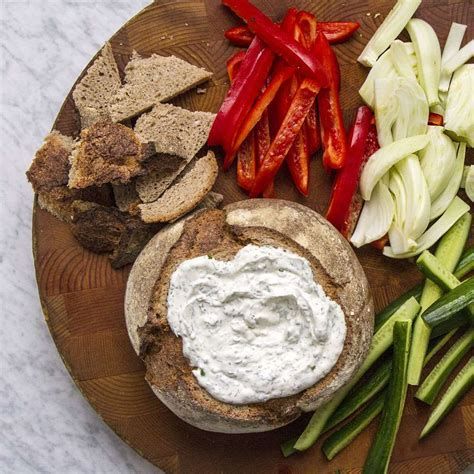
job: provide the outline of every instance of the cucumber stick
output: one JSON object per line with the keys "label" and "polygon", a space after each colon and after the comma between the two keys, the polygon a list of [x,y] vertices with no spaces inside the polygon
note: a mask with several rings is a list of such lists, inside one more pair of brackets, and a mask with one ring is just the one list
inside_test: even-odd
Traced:
{"label": "cucumber stick", "polygon": [[341,450],[350,444],[361,431],[367,427],[370,423],[383,409],[385,398],[385,391],[380,394],[370,403],[356,416],[348,423],[340,429],[329,436],[323,443],[322,449],[328,460],[332,460]]}
{"label": "cucumber stick", "polygon": [[455,368],[459,362],[472,345],[474,334],[474,329],[470,329],[459,339],[456,342],[446,353],[435,366],[420,386],[415,395],[416,398],[428,404],[432,404],[443,385],[450,374]]}
{"label": "cucumber stick", "polygon": [[407,373],[408,361],[411,338],[411,330],[412,322],[409,320],[395,322],[393,329],[393,369],[383,410],[382,419],[377,433],[366,460],[363,471],[365,473],[386,473],[397,435],[405,403],[407,388]]}
{"label": "cucumber stick", "polygon": [[395,322],[400,321],[413,320],[420,310],[420,306],[414,297],[410,297],[374,335],[366,359],[347,385],[338,390],[332,399],[320,409],[316,410],[306,428],[298,439],[294,446],[299,452],[305,450],[312,446],[322,432],[328,420],[340,404],[350,390],[384,352],[392,345],[393,339],[393,329]]}
{"label": "cucumber stick", "polygon": [[419,257],[416,262],[417,265],[424,275],[438,285],[443,291],[447,291],[451,290],[460,284],[460,281],[432,254],[426,250]]}
{"label": "cucumber stick", "polygon": [[[448,271],[453,272],[460,258],[470,230],[471,224],[471,217],[470,213],[465,213],[448,231],[441,239],[436,250],[435,255],[444,265]],[[408,383],[411,385],[418,385],[420,381],[421,373],[423,366],[423,361],[426,354],[430,336],[430,329],[420,316],[415,321],[413,333],[413,341],[409,359],[408,372]],[[422,313],[438,299],[442,294],[441,288],[430,280],[427,279],[424,286],[420,301]]]}
{"label": "cucumber stick", "polygon": [[438,339],[430,341],[431,346],[424,360],[424,365],[427,365],[430,360],[445,346],[457,331],[457,328],[452,330]]}
{"label": "cucumber stick", "polygon": [[288,457],[292,454],[298,452],[294,447],[294,445],[299,437],[294,437],[284,442],[280,445],[281,451],[284,457]]}
{"label": "cucumber stick", "polygon": [[461,257],[456,268],[454,272],[454,276],[459,279],[463,278],[466,275],[474,270],[474,246],[466,250]]}
{"label": "cucumber stick", "polygon": [[455,378],[438,403],[434,408],[429,418],[420,435],[420,439],[424,437],[430,433],[454,407],[467,391],[473,386],[474,380],[474,359],[472,356]]}

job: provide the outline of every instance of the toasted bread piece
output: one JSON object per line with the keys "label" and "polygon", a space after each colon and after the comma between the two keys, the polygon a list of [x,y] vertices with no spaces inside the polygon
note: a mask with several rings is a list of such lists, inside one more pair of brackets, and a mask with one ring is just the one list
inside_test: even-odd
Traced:
{"label": "toasted bread piece", "polygon": [[142,163],[150,156],[150,148],[133,130],[123,125],[104,121],[96,123],[81,132],[80,141],[75,144],[71,156],[71,165],[68,186],[72,188],[83,188],[94,185],[100,185],[106,183],[128,183],[132,177],[145,173]]}
{"label": "toasted bread piece", "polygon": [[[203,211],[185,223],[180,221],[163,229],[149,243],[140,255],[131,271],[127,285],[125,304],[125,312],[128,331],[135,350],[139,350],[147,368],[146,378],[155,393],[165,405],[186,422],[205,430],[232,433],[266,431],[287,424],[305,411],[310,411],[327,402],[335,392],[347,382],[363,361],[369,346],[373,328],[373,306],[366,277],[350,246],[328,222],[309,208],[288,201],[260,199],[231,204],[223,211]],[[196,256],[212,253],[215,258],[229,259],[241,248],[248,243],[259,245],[271,245],[288,249],[306,258],[311,266],[315,277],[329,296],[340,304],[345,314],[347,330],[343,351],[332,371],[313,386],[296,395],[259,404],[241,405],[226,404],[211,397],[196,381],[187,360],[183,355],[181,339],[176,337],[169,328],[166,318],[166,301],[170,277],[176,267],[183,261]]]}
{"label": "toasted bread piece", "polygon": [[107,206],[113,205],[113,197],[110,187],[106,185],[99,187],[90,187],[83,189],[71,189],[65,185],[52,188],[47,190],[38,191],[38,203],[41,208],[46,210],[59,219],[69,224],[73,216],[72,205],[75,200],[84,200]]}
{"label": "toasted bread piece", "polygon": [[156,104],[150,112],[139,117],[135,126],[135,131],[147,141],[153,142],[157,153],[163,153],[171,155],[176,155],[189,161],[194,158],[200,149],[205,145],[211,127],[215,117],[215,114],[207,112],[194,112],[169,104]]}
{"label": "toasted bread piece", "polygon": [[162,56],[155,54],[147,58],[143,58],[135,51],[125,69],[125,83],[116,93],[111,100],[109,108],[111,117],[115,121],[122,121],[136,116],[161,102],[167,101],[209,79],[213,74],[174,56]]}
{"label": "toasted bread piece", "polygon": [[121,86],[121,82],[118,69],[115,61],[110,43],[107,42],[103,48],[99,56],[88,69],[85,75],[82,79],[76,86],[73,92],[73,98],[81,118],[81,127],[86,128],[98,121],[105,120],[110,118],[108,106],[112,98],[117,92]]}
{"label": "toasted bread piece", "polygon": [[189,162],[175,155],[159,154],[149,160],[145,166],[147,170],[146,174],[136,179],[136,190],[140,200],[144,203],[150,203],[155,201],[168,189],[171,184],[184,169]]}
{"label": "toasted bread piece", "polygon": [[134,215],[139,213],[138,206],[142,201],[139,196],[136,189],[136,180],[132,180],[129,184],[124,184],[112,185],[114,195],[115,203],[119,210],[123,212],[127,212]]}
{"label": "toasted bread piece", "polygon": [[195,158],[186,168],[178,178],[162,195],[159,199],[153,202],[139,205],[140,213],[142,220],[147,223],[160,222],[168,222],[176,219],[193,209],[205,196],[212,188],[217,177],[218,171],[217,163],[213,152],[209,151],[207,155],[201,158]]}
{"label": "toasted bread piece", "polygon": [[36,153],[33,161],[29,169],[26,173],[28,179],[32,185],[35,192],[49,190],[55,187],[64,185],[68,183],[69,161],[69,157],[73,148],[74,140],[70,137],[63,135],[59,131],[54,131],[47,135],[42,145]]}

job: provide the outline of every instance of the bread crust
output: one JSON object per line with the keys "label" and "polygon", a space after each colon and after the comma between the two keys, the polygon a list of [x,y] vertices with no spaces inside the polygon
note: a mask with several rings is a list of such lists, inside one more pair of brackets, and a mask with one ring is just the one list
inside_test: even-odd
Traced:
{"label": "bread crust", "polygon": [[[140,352],[147,366],[147,380],[158,398],[179,417],[192,425],[205,430],[229,433],[240,433],[266,431],[288,424],[303,412],[313,410],[327,401],[335,391],[347,382],[362,362],[368,349],[373,329],[373,306],[366,277],[350,246],[330,224],[313,211],[303,206],[285,201],[260,199],[244,201],[227,206],[224,214],[217,211],[200,217],[204,222],[195,229],[185,227],[182,221],[168,227],[153,238],[137,260],[129,277],[125,302],[125,312],[129,334],[135,350]],[[180,263],[180,258],[191,258],[197,253],[205,254],[207,248],[211,248],[214,242],[219,253],[215,258],[231,258],[246,242],[279,246],[295,251],[309,260],[315,275],[327,293],[341,305],[346,316],[347,334],[343,351],[337,363],[328,375],[312,387],[296,395],[259,404],[243,405],[232,405],[215,400],[197,384],[190,367],[182,354],[181,340],[170,333],[166,320],[166,298],[170,272]],[[219,227],[219,219],[224,219],[224,226]],[[197,235],[201,226],[203,233],[201,237]],[[335,252],[328,252],[327,248],[333,248]]]}

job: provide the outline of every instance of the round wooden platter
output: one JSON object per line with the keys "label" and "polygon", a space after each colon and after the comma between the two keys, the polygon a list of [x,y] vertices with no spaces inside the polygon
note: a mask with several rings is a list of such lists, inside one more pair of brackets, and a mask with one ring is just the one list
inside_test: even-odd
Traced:
{"label": "round wooden platter", "polygon": [[[289,426],[272,432],[248,435],[227,435],[205,432],[185,424],[158,401],[144,380],[144,367],[130,345],[125,326],[123,310],[124,293],[129,268],[114,272],[106,257],[87,252],[76,243],[67,226],[35,205],[33,224],[33,244],[38,286],[45,317],[59,352],[78,387],[105,422],[125,441],[145,457],[168,473],[296,473],[348,471],[357,472],[362,467],[376,428],[376,421],[332,462],[327,462],[322,454],[319,443],[307,452],[284,459],[279,450],[280,442],[299,433],[307,420],[308,415]],[[152,54],[175,55],[214,72],[214,76],[203,95],[192,91],[177,98],[173,103],[194,110],[217,111],[228,87],[224,61],[235,51],[223,37],[224,30],[236,23],[236,19],[216,0],[171,0],[153,3],[124,25],[110,41],[121,72],[134,49],[144,56]],[[417,440],[429,410],[420,403],[415,403],[411,388],[391,464],[392,472],[459,472],[473,461],[474,424],[472,395],[465,397],[438,429],[423,442]],[[342,73],[342,102],[346,124],[352,119],[355,109],[361,102],[357,92],[367,72],[355,59],[395,1],[391,0],[326,1],[320,2],[305,0],[278,1],[262,0],[254,2],[273,18],[280,19],[289,6],[312,11],[320,20],[351,20],[361,22],[361,27],[352,40],[336,47]],[[369,247],[357,252],[369,280],[377,309],[381,308],[401,293],[419,282],[420,276],[412,262],[387,260],[377,251]],[[442,0],[424,0],[417,14],[433,25],[443,45],[452,21],[470,23],[467,36],[473,37],[474,8],[470,1]],[[310,197],[302,198],[293,188],[286,170],[282,171],[276,182],[278,197],[300,202],[324,214],[329,197],[331,178],[324,172],[318,155],[312,162]],[[63,133],[76,136],[79,131],[78,116],[70,93],[58,116],[54,127]],[[235,169],[227,173],[220,172],[215,188],[225,196],[225,204],[247,198],[235,184]]]}

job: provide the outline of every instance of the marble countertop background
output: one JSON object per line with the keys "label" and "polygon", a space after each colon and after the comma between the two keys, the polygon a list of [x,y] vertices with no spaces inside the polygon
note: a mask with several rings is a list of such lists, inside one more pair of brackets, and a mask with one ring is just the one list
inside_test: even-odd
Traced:
{"label": "marble countertop background", "polygon": [[31,247],[31,213],[33,194],[24,174],[35,152],[50,129],[62,102],[77,76],[100,47],[123,23],[147,4],[147,0],[122,1],[112,0],[32,0],[28,1],[0,0],[0,92],[0,137],[1,153],[0,182],[0,468],[1,474],[54,473],[150,473],[158,471],[119,439],[99,418],[75,387],[60,359],[44,321],[39,302],[34,274]]}

